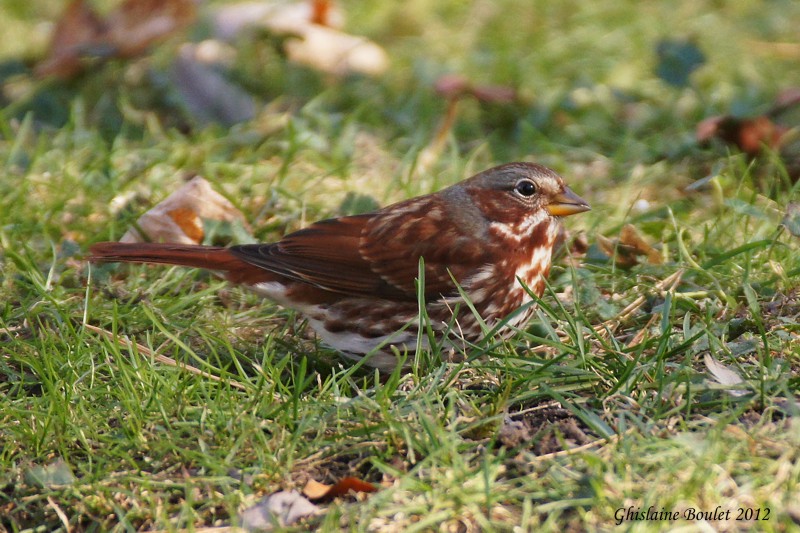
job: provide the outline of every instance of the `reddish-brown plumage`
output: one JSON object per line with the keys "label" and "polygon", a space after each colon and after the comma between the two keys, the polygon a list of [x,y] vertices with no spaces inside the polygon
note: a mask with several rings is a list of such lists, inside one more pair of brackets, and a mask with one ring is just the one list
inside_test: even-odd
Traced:
{"label": "reddish-brown plumage", "polygon": [[[419,325],[417,277],[421,257],[424,262],[424,299],[432,328],[438,332],[451,331],[450,345],[478,340],[482,334],[479,320],[461,298],[456,281],[489,328],[531,299],[520,281],[538,295],[542,294],[561,217],[588,210],[588,204],[573,193],[553,171],[533,163],[512,163],[485,171],[439,192],[398,203],[373,213],[321,221],[270,244],[235,246],[228,248],[159,244],[98,243],[91,248],[90,260],[172,264],[220,271],[231,282],[243,284],[281,304],[304,313],[323,341],[354,359],[372,351],[368,364],[388,371],[396,365],[396,351],[415,350]],[[531,310],[514,318],[511,325],[524,326]]]}

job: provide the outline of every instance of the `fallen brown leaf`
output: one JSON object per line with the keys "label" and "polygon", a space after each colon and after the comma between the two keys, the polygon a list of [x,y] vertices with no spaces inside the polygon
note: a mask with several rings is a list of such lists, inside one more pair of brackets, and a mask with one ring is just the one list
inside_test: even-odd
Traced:
{"label": "fallen brown leaf", "polygon": [[107,24],[86,4],[85,0],[73,0],[67,6],[55,27],[51,41],[48,56],[37,65],[35,71],[38,76],[55,76],[63,78],[70,78],[84,69],[84,62],[92,46],[96,46],[102,39],[107,30]]}
{"label": "fallen brown leaf", "polygon": [[331,16],[335,8],[333,0],[314,0],[311,2],[312,6],[312,11],[311,22],[318,25],[329,26],[335,25],[334,17]]}
{"label": "fallen brown leaf", "polygon": [[474,84],[464,76],[451,74],[447,74],[438,78],[434,85],[434,89],[437,94],[444,96],[449,99],[471,96],[482,102],[493,103],[511,103],[517,101],[519,97],[516,90],[512,87],[502,85]]}
{"label": "fallen brown leaf", "polygon": [[375,492],[379,489],[374,485],[354,477],[345,477],[333,485],[327,485],[310,479],[303,489],[303,494],[311,500],[328,500],[349,494],[351,492],[357,492],[370,493]]}
{"label": "fallen brown leaf", "polygon": [[196,176],[138,219],[136,226],[124,234],[119,242],[159,242],[183,244],[200,244],[205,237],[204,221],[218,221],[238,223],[246,227],[245,217],[229,200],[215,191],[207,180]]}
{"label": "fallen brown leaf", "polygon": [[695,136],[699,146],[706,146],[716,140],[735,147],[746,155],[749,160],[757,160],[766,155],[758,162],[762,171],[762,179],[769,179],[768,183],[760,184],[770,186],[776,175],[774,167],[769,166],[770,153],[777,153],[791,181],[796,182],[800,177],[800,132],[797,113],[789,113],[800,105],[800,87],[789,87],[778,94],[769,109],[761,115],[746,117],[738,117],[730,115],[713,116],[702,121],[697,125]]}
{"label": "fallen brown leaf", "polygon": [[174,209],[166,211],[166,215],[174,221],[175,223],[190,240],[198,243],[202,242],[204,236],[204,232],[201,219],[190,207],[178,207]]}
{"label": "fallen brown leaf", "polygon": [[662,260],[660,252],[648,243],[636,228],[632,224],[627,224],[621,229],[619,238],[614,240],[608,238],[602,235],[596,235],[597,243],[602,252],[613,259],[618,266],[623,267],[632,267],[640,262],[640,257],[646,257],[648,264],[661,264]]}
{"label": "fallen brown leaf", "polygon": [[47,56],[35,68],[36,75],[40,77],[54,76],[67,79],[75,76],[87,68],[92,62],[105,60],[116,57],[129,58],[142,54],[151,45],[170,36],[194,22],[196,15],[195,3],[191,0],[126,0],[103,20],[84,0],[74,0],[68,4],[56,25]]}
{"label": "fallen brown leaf", "polygon": [[699,143],[704,144],[715,138],[735,146],[748,155],[752,157],[759,155],[765,147],[776,149],[780,147],[782,139],[789,129],[783,126],[776,124],[766,116],[760,116],[749,118],[739,118],[727,115],[708,118],[700,122],[696,129],[696,137]]}
{"label": "fallen brown leaf", "polygon": [[132,57],[142,54],[151,44],[168,37],[172,34],[190,25],[196,18],[195,2],[191,0],[125,0],[119,8],[111,13],[107,20],[109,29],[108,40],[115,46],[120,57]]}
{"label": "fallen brown leaf", "polygon": [[622,229],[620,235],[620,244],[629,246],[639,255],[647,257],[648,264],[662,264],[662,259],[659,251],[649,244],[635,226],[627,223]]}

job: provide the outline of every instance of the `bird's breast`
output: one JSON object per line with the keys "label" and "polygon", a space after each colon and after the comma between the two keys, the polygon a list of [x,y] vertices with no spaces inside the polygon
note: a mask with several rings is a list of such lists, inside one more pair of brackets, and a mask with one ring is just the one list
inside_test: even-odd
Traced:
{"label": "bird's breast", "polygon": [[493,233],[496,250],[492,264],[485,265],[470,279],[467,291],[476,307],[485,318],[501,318],[532,299],[529,291],[538,296],[544,292],[545,280],[550,270],[552,254],[558,231],[558,222],[550,217],[527,220],[515,227],[505,224],[494,223],[491,229]]}

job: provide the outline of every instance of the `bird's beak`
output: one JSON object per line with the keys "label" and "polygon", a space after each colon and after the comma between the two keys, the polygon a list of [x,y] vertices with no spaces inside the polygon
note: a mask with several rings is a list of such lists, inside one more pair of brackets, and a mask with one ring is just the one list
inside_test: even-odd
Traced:
{"label": "bird's beak", "polygon": [[550,203],[546,207],[551,216],[567,216],[591,210],[589,204],[583,199],[573,192],[570,188],[565,186],[563,191],[554,197]]}

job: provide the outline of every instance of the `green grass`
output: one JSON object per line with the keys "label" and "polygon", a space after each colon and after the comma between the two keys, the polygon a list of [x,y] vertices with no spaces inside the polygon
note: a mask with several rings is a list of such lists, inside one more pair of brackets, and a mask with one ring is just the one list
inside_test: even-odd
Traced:
{"label": "green grass", "polygon": [[[800,84],[795,61],[757,42],[796,42],[797,2],[625,2],[609,5],[587,2],[412,2],[377,6],[344,1],[350,31],[366,34],[386,47],[393,66],[383,78],[332,80],[281,60],[268,38],[242,42],[236,74],[265,101],[275,100],[270,121],[191,129],[162,86],[172,48],[167,44],[143,61],[109,64],[68,85],[5,75],[0,123],[0,530],[177,530],[237,524],[239,511],[272,492],[354,475],[380,486],[378,493],[321,504],[323,512],[300,527],[328,530],[654,530],[698,526],[695,520],[616,520],[617,510],[731,511],[730,520],[710,521],[712,528],[792,531],[800,524],[800,290],[800,241],[779,225],[788,203],[798,201],[798,186],[720,146],[702,150],[691,141],[697,121],[719,113],[762,113],[780,89]],[[585,234],[590,251],[555,265],[535,324],[506,341],[487,338],[464,363],[443,363],[424,353],[411,373],[383,376],[353,368],[315,340],[300,317],[206,274],[175,268],[88,266],[82,259],[90,242],[119,238],[136,217],[177,188],[185,177],[199,172],[246,214],[257,240],[270,241],[320,218],[353,212],[353,202],[385,204],[445,186],[491,165],[518,159],[536,160],[557,169],[594,210],[566,221],[573,235]],[[421,175],[414,168],[446,108],[430,88],[439,74],[461,72],[477,82],[517,86],[525,101],[509,109],[464,101],[443,156]],[[56,11],[17,2],[0,5],[0,16],[18,38],[0,44],[3,67],[17,67],[39,42],[38,25]],[[662,38],[694,40],[707,58],[686,87],[673,88],[655,76],[655,44]],[[615,238],[630,223],[658,248],[663,262],[622,268],[598,251],[597,235]],[[748,394],[732,396],[710,378],[703,361],[709,353],[743,377]],[[768,520],[735,521],[739,509],[769,510]],[[708,187],[687,191],[686,186],[715,173]],[[26,99],[10,89],[28,84],[35,90]],[[156,361],[154,353],[177,360],[183,367]],[[118,334],[113,341],[86,324]],[[139,85],[132,71],[149,73]]]}

